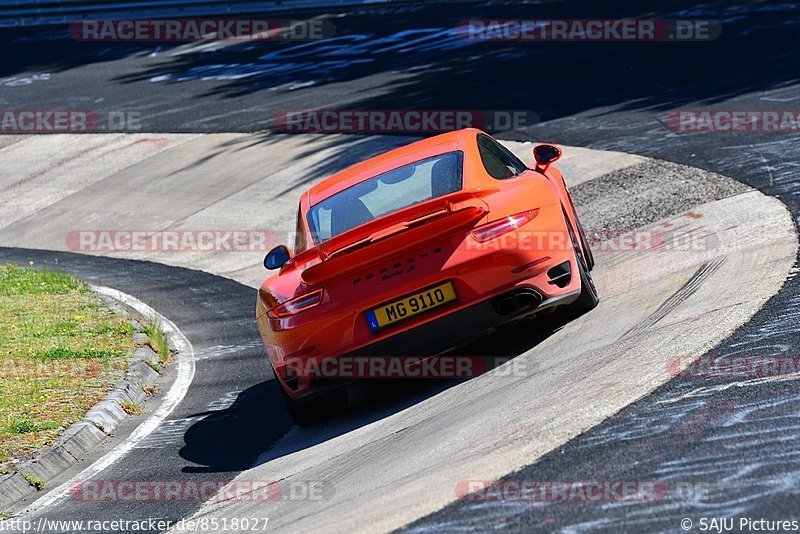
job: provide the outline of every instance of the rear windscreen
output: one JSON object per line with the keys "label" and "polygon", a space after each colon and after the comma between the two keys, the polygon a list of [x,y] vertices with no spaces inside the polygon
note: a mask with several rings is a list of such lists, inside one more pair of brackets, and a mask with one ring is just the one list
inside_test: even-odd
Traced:
{"label": "rear windscreen", "polygon": [[462,188],[462,152],[454,151],[425,159],[391,170],[350,187],[312,206],[307,216],[310,231],[316,245],[317,244],[374,219],[424,201],[458,191]]}

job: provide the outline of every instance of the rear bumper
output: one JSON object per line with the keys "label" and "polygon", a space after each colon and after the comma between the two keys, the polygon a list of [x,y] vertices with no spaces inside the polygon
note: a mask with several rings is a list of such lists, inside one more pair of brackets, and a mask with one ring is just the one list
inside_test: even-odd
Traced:
{"label": "rear bumper", "polygon": [[[479,336],[487,331],[543,309],[576,300],[580,287],[580,280],[574,267],[576,260],[560,206],[544,206],[537,225],[482,244],[469,236],[455,235],[435,243],[427,243],[411,254],[401,254],[392,260],[337,280],[325,286],[323,300],[314,310],[281,319],[270,318],[260,297],[257,312],[260,331],[272,365],[288,395],[296,399],[313,395],[318,386],[311,377],[325,375],[327,381],[334,373],[309,370],[307,365],[331,361],[345,363],[343,359],[352,356],[425,356],[439,353]],[[447,281],[453,283],[458,300],[378,330],[370,329],[367,312],[391,301]],[[526,290],[529,294],[508,300],[508,293]],[[504,303],[495,306],[495,301],[504,299]]]}
{"label": "rear bumper", "polygon": [[569,304],[578,298],[580,291],[549,299],[516,313],[500,315],[497,310],[497,304],[519,290],[515,290],[461,309],[388,338],[354,351],[351,355],[358,356],[387,356],[434,355],[471,341],[498,327],[513,322],[555,306]]}
{"label": "rear bumper", "polygon": [[[528,290],[532,288],[518,288],[514,290],[474,304],[361,348],[346,355],[350,357],[362,358],[375,357],[408,357],[433,356],[469,343],[499,327],[515,322],[545,310],[572,303],[579,297],[580,290],[543,300],[518,311],[501,315],[498,310],[500,304],[521,290]],[[297,401],[309,400],[317,395],[348,386],[356,381],[354,379],[302,376],[292,380],[290,385],[285,383],[287,393]]]}

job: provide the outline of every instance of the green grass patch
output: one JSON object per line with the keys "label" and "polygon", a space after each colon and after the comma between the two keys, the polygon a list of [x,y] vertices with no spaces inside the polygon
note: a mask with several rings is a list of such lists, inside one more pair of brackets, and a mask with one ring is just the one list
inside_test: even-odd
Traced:
{"label": "green grass patch", "polygon": [[23,434],[31,432],[39,432],[43,429],[39,426],[29,421],[21,421],[16,423],[9,425],[9,429],[12,433],[17,434]]}
{"label": "green grass patch", "polygon": [[125,401],[120,403],[121,408],[129,415],[139,415],[143,413],[143,408],[137,404],[132,402]]}
{"label": "green grass patch", "polygon": [[89,292],[87,284],[71,276],[48,270],[45,264],[40,270],[21,268],[13,264],[6,264],[0,268],[0,296],[29,295],[59,295],[68,294],[76,291],[85,293]]}
{"label": "green grass patch", "polygon": [[159,361],[162,365],[168,362],[171,356],[168,339],[166,333],[159,327],[155,321],[151,321],[151,323],[145,327],[144,331],[148,336],[150,340],[150,344],[153,349],[159,356]]}
{"label": "green grass patch", "polygon": [[93,295],[85,283],[70,276],[43,268],[39,270],[6,265],[0,267],[0,395],[0,469],[9,460],[30,458],[37,449],[48,444],[72,423],[80,420],[91,407],[103,398],[124,373],[133,345],[133,327],[106,307]]}
{"label": "green grass patch", "polygon": [[25,471],[20,471],[20,473],[26,481],[38,491],[44,490],[46,482],[43,479]]}

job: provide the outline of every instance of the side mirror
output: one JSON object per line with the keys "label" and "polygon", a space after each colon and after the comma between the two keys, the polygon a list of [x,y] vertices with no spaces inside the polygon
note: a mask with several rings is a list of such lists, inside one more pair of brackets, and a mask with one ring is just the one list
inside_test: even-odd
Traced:
{"label": "side mirror", "polygon": [[562,152],[558,146],[549,144],[541,144],[534,147],[533,152],[537,166],[541,166],[545,167],[561,158]]}
{"label": "side mirror", "polygon": [[279,269],[291,259],[291,254],[288,248],[283,245],[278,245],[267,254],[264,259],[264,266],[269,270]]}

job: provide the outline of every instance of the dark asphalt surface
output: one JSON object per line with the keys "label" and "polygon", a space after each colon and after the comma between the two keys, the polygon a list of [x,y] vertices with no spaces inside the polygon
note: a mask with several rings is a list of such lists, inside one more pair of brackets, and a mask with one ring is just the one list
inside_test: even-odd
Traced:
{"label": "dark asphalt surface", "polygon": [[[0,106],[9,109],[88,109],[139,112],[143,131],[251,131],[269,127],[276,112],[311,107],[361,109],[492,109],[534,112],[543,122],[520,131],[498,134],[508,139],[548,139],[560,143],[643,154],[728,175],[781,199],[799,221],[800,197],[798,132],[678,133],[666,126],[665,115],[674,109],[797,110],[800,99],[800,4],[789,2],[661,2],[653,8],[625,0],[606,7],[584,2],[542,2],[531,4],[500,2],[368,9],[333,19],[340,37],[329,43],[245,43],[219,50],[170,55],[173,45],[75,43],[52,29],[2,34],[5,46],[21,53],[4,57],[0,74]],[[800,518],[796,501],[800,478],[800,388],[797,381],[756,381],[678,377],[607,421],[512,476],[521,480],[659,480],[670,488],[665,497],[650,503],[577,504],[517,502],[455,504],[410,526],[413,531],[455,530],[570,531],[598,528],[613,531],[680,531],[680,519],[691,518],[697,527],[702,517]],[[289,427],[282,413],[255,409],[278,399],[261,360],[261,348],[255,345],[230,357],[199,364],[222,366],[197,375],[191,406],[180,406],[180,419],[208,411],[208,404],[230,391],[238,391],[242,411],[215,423],[211,415],[188,427],[180,457],[164,456],[158,467],[177,474],[204,477],[230,476]],[[103,283],[143,297],[182,328],[199,350],[258,341],[252,318],[252,290],[219,278],[161,266],[62,256],[63,263],[86,277],[103,273]],[[722,36],[711,42],[612,43],[472,43],[450,34],[458,19],[492,16],[550,18],[635,17],[715,19],[722,25]],[[800,355],[800,279],[794,275],[756,317],[713,351],[714,355]],[[238,440],[232,455],[230,435],[256,429],[261,439]],[[191,505],[169,509],[170,517],[179,517],[192,509]],[[268,425],[242,425],[275,417]],[[208,467],[189,469],[186,460]],[[139,461],[136,469],[157,469]],[[63,513],[81,515],[81,506]]]}

